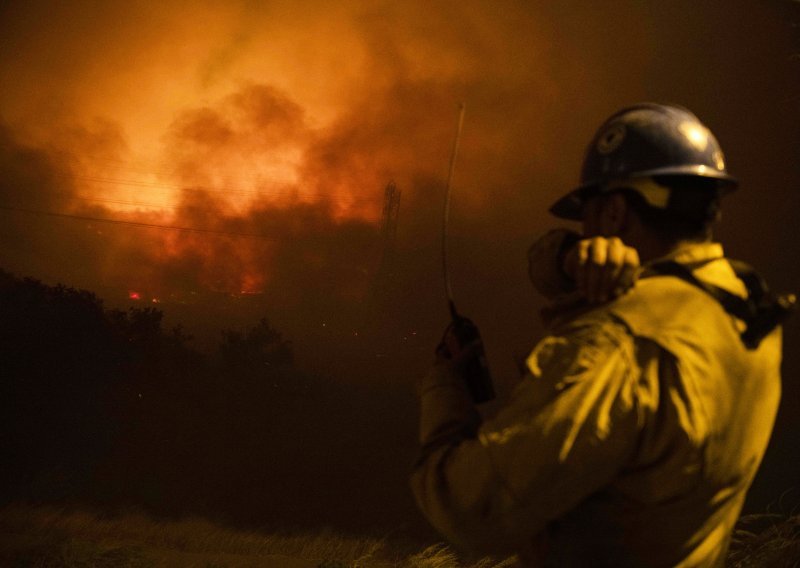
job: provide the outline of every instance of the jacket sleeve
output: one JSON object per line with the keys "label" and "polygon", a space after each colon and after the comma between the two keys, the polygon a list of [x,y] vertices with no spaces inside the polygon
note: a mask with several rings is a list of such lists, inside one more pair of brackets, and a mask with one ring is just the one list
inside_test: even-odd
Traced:
{"label": "jacket sleeve", "polygon": [[[422,395],[422,442],[425,449],[412,477],[412,487],[422,512],[447,539],[463,547],[486,553],[509,554],[526,548],[550,523],[578,505],[582,500],[608,484],[629,459],[635,446],[640,422],[633,394],[632,342],[613,324],[594,324],[544,338],[527,359],[528,373],[516,389],[509,404],[493,419],[478,426],[462,387],[450,375],[437,373]],[[434,387],[436,377],[444,386]]]}

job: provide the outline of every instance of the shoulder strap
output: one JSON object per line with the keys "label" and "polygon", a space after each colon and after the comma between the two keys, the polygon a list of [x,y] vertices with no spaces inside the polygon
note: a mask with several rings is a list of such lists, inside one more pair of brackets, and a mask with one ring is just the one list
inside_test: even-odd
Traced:
{"label": "shoulder strap", "polygon": [[663,261],[649,267],[658,275],[672,276],[677,277],[701,289],[717,301],[727,313],[743,321],[747,327],[740,335],[743,342],[748,349],[756,349],[764,338],[790,315],[796,306],[796,298],[794,294],[776,296],[771,293],[762,277],[751,266],[739,261],[729,261],[735,273],[744,283],[748,291],[748,298],[742,298],[718,286],[704,282],[696,278],[690,269],[683,265],[674,261]]}

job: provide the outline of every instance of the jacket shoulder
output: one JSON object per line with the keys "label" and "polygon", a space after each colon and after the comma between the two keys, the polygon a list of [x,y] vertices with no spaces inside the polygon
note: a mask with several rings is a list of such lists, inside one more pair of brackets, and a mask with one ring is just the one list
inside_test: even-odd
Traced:
{"label": "jacket shoulder", "polygon": [[709,334],[720,336],[719,340],[739,342],[739,322],[725,311],[719,303],[706,293],[692,285],[678,278],[670,276],[658,276],[640,280],[632,291],[609,304],[606,309],[610,315],[624,323],[633,335],[654,340],[660,343],[667,338],[682,338],[684,341],[702,336],[704,341],[710,340]]}

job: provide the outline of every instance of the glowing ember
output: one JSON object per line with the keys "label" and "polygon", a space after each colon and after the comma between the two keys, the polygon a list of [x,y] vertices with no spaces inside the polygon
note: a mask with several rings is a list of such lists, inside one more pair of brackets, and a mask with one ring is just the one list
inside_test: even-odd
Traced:
{"label": "glowing ember", "polygon": [[129,299],[134,300],[140,300],[141,298],[140,294],[137,292],[133,291],[129,291],[128,295]]}

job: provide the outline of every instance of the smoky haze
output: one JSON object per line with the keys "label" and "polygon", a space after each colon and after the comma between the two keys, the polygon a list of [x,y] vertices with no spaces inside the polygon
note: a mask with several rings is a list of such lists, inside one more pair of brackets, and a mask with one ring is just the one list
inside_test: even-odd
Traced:
{"label": "smoky haze", "polygon": [[[239,324],[251,308],[220,308],[245,294],[294,339],[301,358],[343,380],[388,380],[410,386],[426,364],[446,318],[439,253],[442,197],[459,102],[466,102],[466,119],[454,178],[450,241],[452,278],[458,306],[481,326],[498,385],[506,391],[515,379],[514,361],[535,344],[539,303],[526,280],[525,251],[536,235],[557,225],[546,211],[550,203],[575,184],[585,144],[605,117],[621,106],[643,100],[675,102],[692,109],[717,135],[742,189],[728,201],[718,234],[730,255],[754,263],[777,290],[800,290],[800,244],[793,232],[800,203],[800,74],[797,3],[786,0],[759,2],[607,2],[603,4],[532,2],[303,2],[136,2],[6,3],[1,9],[0,92],[0,266],[17,274],[99,290],[109,302],[126,300],[131,290],[154,297],[201,330]],[[785,393],[774,442],[753,494],[759,508],[800,480],[800,465],[790,449],[798,443],[800,325],[796,318],[786,329]],[[383,189],[392,180],[402,193],[395,240],[389,247],[381,236]]]}

